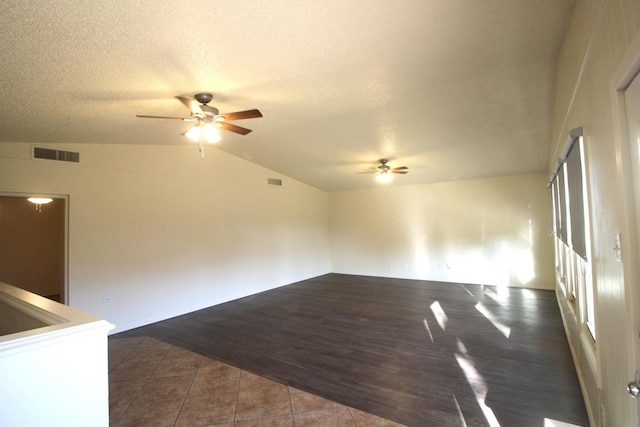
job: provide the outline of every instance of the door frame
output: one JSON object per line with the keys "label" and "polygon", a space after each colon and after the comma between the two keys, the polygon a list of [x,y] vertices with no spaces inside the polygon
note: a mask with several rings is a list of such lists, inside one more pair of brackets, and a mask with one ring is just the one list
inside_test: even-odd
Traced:
{"label": "door frame", "polygon": [[64,202],[64,229],[63,234],[64,238],[63,257],[63,284],[61,292],[61,303],[65,305],[69,305],[69,279],[68,281],[69,272],[69,195],[65,194],[50,193],[44,192],[10,192],[0,191],[0,197],[13,197],[17,198],[40,197],[48,197],[65,201]]}
{"label": "door frame", "polygon": [[[638,228],[636,224],[636,206],[640,206],[640,200],[636,200],[633,177],[632,148],[627,117],[626,96],[626,90],[635,79],[640,77],[640,34],[638,34],[630,45],[627,53],[619,64],[610,82],[610,88],[613,117],[614,143],[620,156],[616,159],[619,164],[621,177],[624,184],[622,190],[624,201],[624,226],[626,233],[622,238],[621,242],[625,299],[625,312],[631,315],[628,337],[630,343],[627,347],[628,369],[628,381],[635,379],[635,371],[640,368],[638,361],[640,357],[640,320],[639,315],[634,315],[636,306],[635,301],[640,301],[640,270],[638,266],[640,259],[640,237]],[[635,404],[635,422],[640,423],[640,404]],[[632,261],[624,263],[625,259]]]}

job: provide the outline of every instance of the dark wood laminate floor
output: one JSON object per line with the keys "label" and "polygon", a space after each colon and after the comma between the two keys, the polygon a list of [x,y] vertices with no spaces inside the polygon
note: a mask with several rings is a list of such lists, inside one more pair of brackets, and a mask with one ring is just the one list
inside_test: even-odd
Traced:
{"label": "dark wood laminate floor", "polygon": [[148,335],[288,385],[409,426],[495,426],[542,427],[546,418],[585,426],[589,423],[554,292],[511,288],[330,274],[216,306],[126,332],[122,336]]}

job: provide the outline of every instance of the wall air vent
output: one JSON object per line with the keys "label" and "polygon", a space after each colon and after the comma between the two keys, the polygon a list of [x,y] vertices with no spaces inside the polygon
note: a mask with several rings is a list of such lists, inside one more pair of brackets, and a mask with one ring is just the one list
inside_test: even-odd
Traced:
{"label": "wall air vent", "polygon": [[76,152],[67,151],[38,147],[33,147],[33,158],[53,160],[79,163],[79,159],[80,153]]}
{"label": "wall air vent", "polygon": [[268,179],[268,184],[273,185],[282,186],[282,181],[281,179],[269,178]]}

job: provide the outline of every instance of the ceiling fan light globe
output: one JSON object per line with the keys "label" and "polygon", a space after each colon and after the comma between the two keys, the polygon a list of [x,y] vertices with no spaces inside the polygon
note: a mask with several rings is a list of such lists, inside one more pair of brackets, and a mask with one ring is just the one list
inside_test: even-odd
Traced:
{"label": "ceiling fan light globe", "polygon": [[203,134],[203,138],[209,143],[215,143],[220,141],[222,139],[221,138],[220,134],[215,125],[209,123],[204,126],[202,130]]}
{"label": "ceiling fan light globe", "polygon": [[185,135],[186,136],[191,140],[195,142],[199,142],[200,132],[200,127],[199,125],[195,125],[186,132]]}
{"label": "ceiling fan light globe", "polygon": [[53,199],[51,198],[45,197],[47,198],[39,197],[33,197],[26,199],[30,202],[34,204],[47,204],[53,201]]}
{"label": "ceiling fan light globe", "polygon": [[376,175],[376,180],[381,183],[387,183],[391,181],[393,177],[392,176],[390,173],[381,173]]}

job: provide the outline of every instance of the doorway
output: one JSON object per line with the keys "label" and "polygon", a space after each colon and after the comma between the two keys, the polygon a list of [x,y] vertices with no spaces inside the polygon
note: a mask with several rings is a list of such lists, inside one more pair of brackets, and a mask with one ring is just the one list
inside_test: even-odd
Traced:
{"label": "doorway", "polygon": [[[67,250],[67,197],[58,195],[48,196],[53,200],[49,203],[37,205],[27,200],[30,194],[12,194],[2,193],[0,197],[0,281],[65,304],[69,300],[66,289],[67,277]],[[40,193],[37,197],[44,197]]]}

